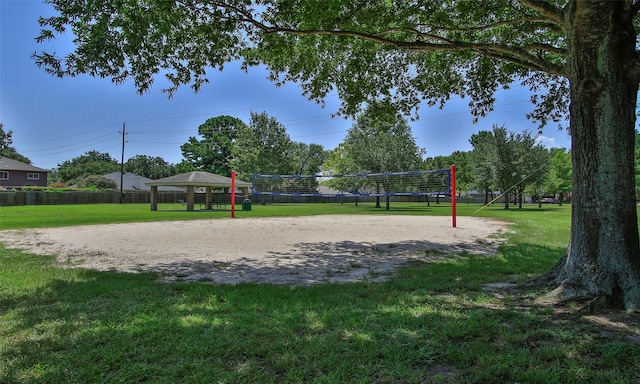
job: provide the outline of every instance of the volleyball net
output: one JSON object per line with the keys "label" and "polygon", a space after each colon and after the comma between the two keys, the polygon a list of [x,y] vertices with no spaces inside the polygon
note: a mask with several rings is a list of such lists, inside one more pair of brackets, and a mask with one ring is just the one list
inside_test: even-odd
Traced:
{"label": "volleyball net", "polygon": [[427,202],[430,196],[442,197],[447,196],[451,197],[451,204],[452,226],[456,228],[456,168],[453,164],[450,169],[402,172],[325,175],[265,175],[253,174],[251,180],[253,195],[261,195],[340,198],[354,197],[357,205],[358,197],[378,197],[387,196],[387,210],[388,208],[388,199],[393,196],[426,196]]}
{"label": "volleyball net", "polygon": [[326,175],[252,175],[252,195],[298,196],[317,196],[340,197],[354,196],[358,197],[393,196],[427,196],[431,195],[444,196],[450,196],[452,192],[452,178],[451,169],[440,169],[438,170],[376,173]]}

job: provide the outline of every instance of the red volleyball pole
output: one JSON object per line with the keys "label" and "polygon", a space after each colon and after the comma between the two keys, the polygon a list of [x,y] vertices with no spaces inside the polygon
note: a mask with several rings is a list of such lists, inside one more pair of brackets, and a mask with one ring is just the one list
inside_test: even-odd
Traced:
{"label": "red volleyball pole", "polygon": [[456,207],[456,167],[455,165],[451,165],[451,191],[452,213],[452,225],[455,229],[456,225],[456,214],[457,216]]}
{"label": "red volleyball pole", "polygon": [[235,171],[232,171],[231,174],[231,217],[235,219]]}

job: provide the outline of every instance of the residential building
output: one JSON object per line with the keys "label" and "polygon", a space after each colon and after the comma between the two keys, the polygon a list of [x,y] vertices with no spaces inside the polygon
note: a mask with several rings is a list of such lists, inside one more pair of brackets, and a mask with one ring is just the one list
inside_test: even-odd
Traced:
{"label": "residential building", "polygon": [[47,170],[9,158],[0,156],[0,187],[9,188],[20,188],[28,186],[47,186]]}

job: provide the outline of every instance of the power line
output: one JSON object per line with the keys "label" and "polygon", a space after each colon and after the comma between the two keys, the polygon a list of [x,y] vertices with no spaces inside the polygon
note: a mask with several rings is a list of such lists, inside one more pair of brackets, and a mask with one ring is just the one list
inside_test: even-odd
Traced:
{"label": "power line", "polygon": [[[23,152],[27,154],[33,154],[28,157],[44,158],[48,156],[71,152],[85,148],[91,151],[96,144],[106,143],[116,138],[108,138],[119,133],[115,131],[97,137],[47,149],[34,150]],[[175,116],[147,119],[131,120],[127,123],[136,123],[184,119],[195,117],[221,115],[241,111],[278,106],[295,104],[308,101],[306,100],[270,104],[261,107],[241,108],[214,113]],[[313,124],[336,119],[333,114],[321,114],[278,121],[288,128],[294,126]],[[179,135],[188,134],[193,137],[198,134],[197,129],[184,129],[167,131],[155,129],[147,130],[135,130],[135,125],[133,130],[129,126],[126,134],[135,135]],[[90,134],[114,127],[119,124],[110,124],[76,134],[63,136],[46,140],[47,143]],[[291,136],[292,139],[333,135],[348,132],[348,129],[336,131],[323,132]],[[466,111],[462,111],[447,114],[420,118],[419,121],[426,121],[470,113]],[[145,140],[132,141],[138,143],[169,145],[180,145],[185,143],[157,142]],[[528,102],[528,99],[495,105],[494,108],[498,108]],[[32,144],[41,143],[46,141],[31,141],[18,144]],[[115,144],[106,148],[114,148]]]}
{"label": "power line", "polygon": [[[49,164],[55,164],[52,168],[64,162],[70,160],[67,158],[65,159],[61,159],[46,161],[39,162],[40,166],[44,168],[47,168],[42,165]],[[120,142],[110,146],[97,149],[91,149],[98,152],[105,151],[110,149],[115,148],[120,146]]]}
{"label": "power line", "polygon": [[[304,102],[308,102],[310,100],[300,100],[294,101],[280,103],[270,104],[262,106],[252,107],[246,107],[212,113],[207,113],[191,115],[187,115],[166,117],[149,119],[129,120],[128,119],[129,123],[159,121],[189,118],[208,116],[212,116],[228,114],[236,112],[251,110],[281,106],[295,104]],[[329,94],[325,97],[332,97],[338,95],[334,93],[333,94]]]}
{"label": "power line", "polygon": [[[94,141],[108,136],[113,136],[117,132],[113,132],[88,140],[92,142],[84,141],[78,142],[56,147],[52,149],[46,149],[27,151],[22,152],[28,154],[39,152],[44,152],[61,149],[69,147],[73,147],[79,145],[82,147],[89,145],[98,144],[102,142],[109,141],[107,140]],[[62,153],[67,151],[57,152],[58,153]],[[36,155],[32,157],[39,157]],[[76,147],[71,149],[77,149]],[[55,153],[49,153],[54,155]],[[109,139],[110,140],[113,138]]]}
{"label": "power line", "polygon": [[[317,115],[285,120],[281,120],[280,123],[290,123],[286,126],[295,126],[316,123],[324,121],[330,121],[335,119],[331,113],[324,115]],[[195,133],[192,129],[167,131],[161,130],[141,130],[129,129],[130,134],[178,135],[184,133]],[[194,117],[207,116],[211,116],[215,113],[209,113],[205,114],[174,116],[150,119],[129,120],[128,123],[143,122],[147,122],[182,119]],[[88,131],[68,136],[64,136],[46,140],[46,142],[57,141],[71,137],[75,137],[95,132],[116,126],[118,124],[112,124]],[[418,121],[425,121],[449,117],[468,113],[468,111],[462,111],[448,114],[422,118]],[[526,99],[497,105],[493,106],[496,108],[528,102],[530,100]],[[256,108],[261,108],[299,103],[307,100],[297,101],[273,104],[268,105]],[[218,115],[238,111],[249,110],[255,108],[240,108],[233,110],[218,112]],[[32,141],[30,142],[24,142],[19,144],[36,144],[44,141]],[[36,150],[24,152],[26,153],[43,152],[48,150]],[[75,145],[80,143],[75,143],[56,148],[57,149]],[[305,135],[300,137],[314,136],[312,135]],[[112,133],[98,137],[104,137]],[[346,133],[346,130],[341,131]],[[95,140],[96,138],[89,140]]]}
{"label": "power line", "polygon": [[349,130],[340,130],[342,131],[337,131],[320,133],[304,135],[294,136],[296,137],[290,137],[293,139],[298,138],[311,137],[318,136],[331,135],[335,134],[344,133],[348,131]]}
{"label": "power line", "polygon": [[99,144],[106,143],[114,139],[109,139],[111,140],[105,140],[93,143],[86,143],[80,146],[73,148],[67,149],[60,151],[56,152],[52,152],[44,154],[29,156],[27,157],[34,158],[40,158],[49,156],[54,155],[71,152],[74,152],[78,150],[83,150],[81,149],[85,148],[89,150],[92,150],[94,145]]}
{"label": "power line", "polygon": [[117,126],[117,124],[110,124],[112,125],[105,126],[91,130],[78,133],[71,134],[67,136],[64,136],[52,138],[48,138],[45,140],[34,141],[26,142],[21,142],[20,144],[24,145],[29,144],[36,144],[44,142],[48,142],[57,141],[73,137],[81,136],[89,134],[95,132],[103,130],[107,128],[109,128]]}

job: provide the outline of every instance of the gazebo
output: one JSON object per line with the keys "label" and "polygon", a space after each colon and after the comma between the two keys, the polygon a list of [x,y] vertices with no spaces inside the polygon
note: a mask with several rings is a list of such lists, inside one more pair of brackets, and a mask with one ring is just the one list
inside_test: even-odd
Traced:
{"label": "gazebo", "polygon": [[[232,182],[231,178],[207,172],[197,171],[187,173],[173,176],[145,183],[146,185],[151,187],[151,211],[157,211],[158,193],[158,187],[163,186],[186,187],[187,191],[187,199],[186,201],[187,211],[193,211],[195,199],[194,195],[196,187],[206,187],[206,205],[209,206],[212,202],[212,190],[218,188],[231,188]],[[240,189],[243,195],[247,196],[251,184],[246,182],[235,179],[235,187]]]}

